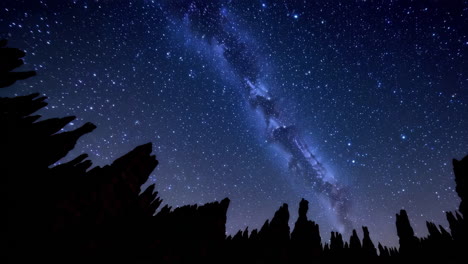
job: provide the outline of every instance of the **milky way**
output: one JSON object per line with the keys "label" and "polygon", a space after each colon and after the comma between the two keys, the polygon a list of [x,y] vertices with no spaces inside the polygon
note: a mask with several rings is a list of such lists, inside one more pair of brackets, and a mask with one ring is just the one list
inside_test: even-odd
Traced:
{"label": "milky way", "polygon": [[247,1],[79,0],[48,0],[36,1],[0,0],[0,37],[9,39],[10,45],[27,51],[24,70],[36,69],[37,76],[0,91],[0,97],[38,92],[47,95],[49,106],[40,113],[44,118],[74,115],[78,118],[64,129],[73,129],[87,122],[95,123],[98,129],[80,139],[70,158],[87,152],[95,165],[105,165],[143,143],[152,142],[159,164],[145,186],[154,183],[163,201],[172,206],[207,203],[227,197],[231,198],[226,227],[229,235],[241,229],[260,228],[284,202],[289,204],[291,228],[297,218],[298,203],[303,196],[310,201],[308,217],[318,223],[323,241],[328,241],[331,230],[342,230],[347,224],[345,216],[358,231],[362,225],[368,225],[372,240],[396,246],[395,214],[402,208],[406,209],[417,236],[426,236],[426,219],[449,228],[443,211],[454,210],[458,205],[451,165],[451,158],[461,159],[467,154],[468,138],[468,71],[467,60],[468,38],[466,31],[468,9],[466,1],[399,0],[389,1],[339,0],[296,1],[264,0]]}
{"label": "milky way", "polygon": [[350,205],[350,199],[347,188],[339,184],[334,177],[329,174],[307,145],[298,128],[287,119],[283,113],[285,110],[276,103],[280,100],[272,96],[262,82],[263,77],[259,55],[254,53],[255,48],[251,47],[256,43],[248,43],[243,35],[244,31],[231,21],[229,10],[219,1],[203,1],[184,0],[180,1],[168,1],[164,5],[179,18],[175,23],[182,24],[188,28],[190,33],[194,33],[198,38],[203,40],[227,62],[228,67],[234,71],[243,85],[241,89],[251,108],[259,111],[265,124],[265,137],[268,142],[278,145],[288,156],[288,167],[291,173],[284,177],[290,177],[293,189],[300,190],[298,194],[308,198],[312,197],[311,193],[315,192],[324,195],[326,199],[326,204],[337,216],[336,227],[340,232],[349,231],[352,225],[348,217],[348,213]]}

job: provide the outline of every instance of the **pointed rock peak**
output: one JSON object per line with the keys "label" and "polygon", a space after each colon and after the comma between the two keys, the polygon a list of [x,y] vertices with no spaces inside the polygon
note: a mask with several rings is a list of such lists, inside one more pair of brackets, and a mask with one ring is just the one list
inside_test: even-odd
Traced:
{"label": "pointed rock peak", "polygon": [[82,154],[80,155],[71,161],[70,160],[69,164],[75,166],[73,165],[78,165],[76,164],[83,162],[87,157],[88,159],[88,155],[86,154]]}
{"label": "pointed rock peak", "polygon": [[66,117],[61,118],[61,120],[64,120],[62,121],[68,123],[74,121],[76,118],[76,116],[68,116]]}
{"label": "pointed rock peak", "polygon": [[278,222],[285,222],[287,223],[289,219],[289,213],[288,206],[285,202],[275,213],[273,218],[271,222],[271,223]]}
{"label": "pointed rock peak", "polygon": [[400,209],[400,213],[398,216],[398,214],[396,215],[398,220],[398,218],[404,219],[405,217],[407,220],[408,216],[406,210],[402,209],[401,211]]}
{"label": "pointed rock peak", "polygon": [[457,220],[461,222],[462,220],[463,222],[463,217],[460,215],[458,211],[456,211],[456,216]]}
{"label": "pointed rock peak", "polygon": [[144,192],[145,193],[150,193],[152,194],[154,192],[155,188],[155,184],[152,184],[148,186]]}
{"label": "pointed rock peak", "polygon": [[407,214],[405,210],[401,210],[400,213],[401,214],[396,214],[396,221],[397,233],[400,238],[403,237],[412,237],[414,236],[414,232],[412,228]]}
{"label": "pointed rock peak", "polygon": [[369,237],[369,232],[367,227],[366,226],[362,226],[363,234],[364,237]]}
{"label": "pointed rock peak", "polygon": [[441,225],[439,225],[439,227],[440,231],[443,236],[451,238],[451,236],[449,232]]}
{"label": "pointed rock peak", "polygon": [[446,217],[449,223],[452,222],[456,221],[455,220],[455,217],[453,213],[451,211],[447,211],[446,213]]}
{"label": "pointed rock peak", "polygon": [[85,123],[84,125],[77,129],[75,131],[82,135],[88,133],[92,132],[92,131],[97,128],[96,127],[95,125],[89,122]]}
{"label": "pointed rock peak", "polygon": [[265,231],[267,228],[268,230],[269,224],[269,220],[266,220],[262,227],[261,226],[260,232]]}
{"label": "pointed rock peak", "polygon": [[246,227],[242,235],[243,239],[248,239],[249,235],[249,232],[248,227]]}
{"label": "pointed rock peak", "polygon": [[152,143],[150,142],[148,143],[146,143],[136,147],[133,151],[140,152],[150,155],[148,154],[151,154],[152,150]]}
{"label": "pointed rock peak", "polygon": [[258,233],[257,229],[254,229],[250,234],[250,238],[253,239],[257,237]]}
{"label": "pointed rock peak", "polygon": [[337,232],[336,233],[336,237],[337,239],[342,241],[342,234]]}
{"label": "pointed rock peak", "polygon": [[303,198],[302,199],[299,204],[299,209],[298,214],[299,212],[299,218],[307,218],[307,213],[309,208],[308,206],[309,202]]}
{"label": "pointed rock peak", "polygon": [[226,197],[226,198],[223,199],[220,203],[221,207],[225,209],[226,212],[228,208],[230,203],[230,199]]}
{"label": "pointed rock peak", "polygon": [[242,238],[243,233],[240,229],[234,236],[233,238],[234,240],[238,240]]}
{"label": "pointed rock peak", "polygon": [[284,211],[288,211],[288,204],[284,203],[283,204],[280,208],[279,210]]}
{"label": "pointed rock peak", "polygon": [[358,249],[361,248],[361,243],[359,238],[355,229],[353,229],[352,234],[352,236],[350,238],[350,248],[354,249]]}

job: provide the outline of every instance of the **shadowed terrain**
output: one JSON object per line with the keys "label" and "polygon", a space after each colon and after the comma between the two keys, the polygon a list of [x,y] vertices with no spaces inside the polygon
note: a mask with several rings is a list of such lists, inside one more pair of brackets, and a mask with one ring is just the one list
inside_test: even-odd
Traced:
{"label": "shadowed terrain", "polygon": [[[402,209],[396,216],[396,228],[399,239],[399,248],[390,248],[372,241],[367,227],[361,227],[364,235],[361,239],[354,229],[349,239],[336,232],[331,232],[329,243],[323,244],[318,224],[308,219],[309,202],[303,199],[299,203],[299,215],[292,231],[288,225],[289,217],[288,205],[284,204],[278,209],[271,220],[266,220],[260,230],[242,230],[233,236],[226,237],[226,215],[229,204],[229,199],[202,205],[190,205],[174,208],[163,204],[153,184],[141,193],[140,188],[158,164],[150,143],[139,146],[107,166],[91,168],[93,163],[83,154],[68,162],[55,165],[74,148],[81,136],[92,132],[96,127],[89,122],[74,130],[64,131],[64,127],[76,118],[72,116],[42,120],[34,113],[47,105],[46,98],[37,94],[0,99],[0,153],[1,157],[0,171],[6,182],[2,187],[7,207],[6,250],[9,261],[13,263],[46,260],[56,262],[87,261],[161,263],[199,263],[205,262],[228,263],[267,263],[331,262],[357,260],[365,262],[393,262],[412,259],[427,259],[435,257],[465,257],[467,245],[467,202],[468,156],[460,160],[453,160],[453,164],[457,193],[461,199],[459,212],[447,212],[446,216],[450,226],[450,231],[432,222],[426,222],[429,236],[421,238],[416,237],[406,211]],[[19,72],[13,71],[23,64],[25,53],[17,49],[6,47],[7,41],[3,39],[0,43],[0,87],[6,87],[35,75],[35,72]]]}

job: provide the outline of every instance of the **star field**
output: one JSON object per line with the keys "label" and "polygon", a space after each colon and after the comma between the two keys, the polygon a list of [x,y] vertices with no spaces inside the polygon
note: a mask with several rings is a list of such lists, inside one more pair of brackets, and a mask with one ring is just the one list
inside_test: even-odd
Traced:
{"label": "star field", "polygon": [[[447,226],[444,211],[456,210],[459,203],[452,174],[451,159],[466,156],[468,149],[468,68],[467,61],[468,35],[466,30],[468,11],[468,1],[218,1],[222,7],[220,13],[205,13],[216,22],[229,17],[230,30],[247,44],[252,57],[236,59],[237,68],[230,67],[210,39],[210,34],[215,35],[217,22],[206,24],[197,31],[186,27],[175,11],[168,8],[164,1],[11,1],[0,2],[0,37],[9,39],[9,45],[27,51],[25,69],[37,69],[37,76],[0,91],[0,97],[40,92],[48,96],[49,105],[41,114],[45,117],[73,115],[79,117],[66,129],[72,129],[90,120],[99,128],[80,140],[69,158],[88,152],[95,165],[104,166],[141,143],[152,142],[160,163],[147,184],[154,183],[165,203],[174,206],[208,202],[228,197],[232,200],[228,213],[227,232],[231,234],[246,227],[259,228],[284,201],[290,205],[291,225],[296,219],[298,202],[305,195],[291,185],[284,155],[266,141],[256,112],[247,104],[240,88],[238,70],[257,74],[286,111],[287,119],[298,126],[317,157],[338,180],[346,185],[352,198],[351,217],[355,229],[366,224],[374,241],[393,246],[397,241],[394,215],[402,208],[406,209],[417,235],[427,235],[425,220]],[[323,240],[328,240],[330,231],[335,228],[316,200],[310,200],[309,218],[318,222]],[[257,72],[252,71],[251,60],[260,65]]]}

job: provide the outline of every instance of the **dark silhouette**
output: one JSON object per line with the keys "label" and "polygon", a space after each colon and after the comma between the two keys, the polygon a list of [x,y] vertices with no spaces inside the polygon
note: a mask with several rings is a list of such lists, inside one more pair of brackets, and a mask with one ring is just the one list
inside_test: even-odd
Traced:
{"label": "dark silhouette", "polygon": [[367,227],[363,226],[362,228],[363,230],[364,238],[363,236],[362,247],[363,253],[365,256],[372,257],[376,257],[377,255],[376,249],[370,237],[369,232]]}
{"label": "dark silhouette", "polygon": [[11,72],[15,69],[19,67],[25,63],[21,58],[25,56],[24,52],[18,49],[14,48],[9,48],[5,47],[7,44],[7,40],[0,40],[0,57],[2,60],[0,66],[0,88],[4,88],[13,84],[18,80],[23,80],[35,75],[36,75],[36,71],[18,72]]}
{"label": "dark silhouette", "polygon": [[319,226],[315,222],[308,220],[307,216],[308,206],[309,202],[302,198],[299,205],[299,214],[293,231],[291,234],[291,243],[293,254],[297,259],[307,259],[321,257],[322,252],[322,248],[321,239],[319,231]]}
{"label": "dark silhouette", "polygon": [[467,177],[468,171],[468,155],[460,161],[453,159],[453,168],[455,176],[456,187],[456,191],[458,195],[461,199],[461,204],[460,202],[459,210],[462,214],[465,219],[468,213],[468,175]]}
{"label": "dark silhouette", "polygon": [[399,238],[400,250],[400,254],[403,256],[410,256],[419,253],[420,249],[420,240],[414,236],[414,232],[412,228],[407,214],[405,210],[400,210],[400,214],[396,214],[396,222],[397,234]]}
{"label": "dark silhouette", "polygon": [[[95,130],[95,126],[89,122],[72,131],[61,132],[63,128],[76,117],[55,118],[38,121],[41,117],[33,114],[48,104],[38,93],[11,98],[0,98],[0,144],[0,170],[7,184],[2,185],[7,207],[6,247],[10,262],[42,261],[55,262],[74,262],[93,261],[139,263],[199,263],[203,262],[220,263],[297,263],[313,261],[328,262],[356,260],[369,263],[382,262],[395,262],[407,259],[441,257],[465,257],[467,247],[467,196],[468,156],[459,161],[453,160],[456,190],[461,200],[459,212],[446,212],[450,232],[431,222],[426,223],[429,233],[428,237],[418,238],[414,235],[407,212],[402,209],[396,216],[396,226],[400,244],[399,249],[386,247],[378,243],[377,249],[372,241],[367,227],[363,227],[363,241],[354,229],[348,243],[339,232],[331,232],[330,244],[322,245],[319,226],[307,217],[309,202],[303,199],[299,202],[299,217],[290,233],[288,204],[282,204],[271,220],[267,220],[259,231],[246,229],[226,238],[225,225],[229,199],[198,206],[189,205],[173,209],[167,204],[157,211],[163,201],[159,198],[153,184],[140,194],[140,188],[158,164],[150,143],[139,146],[108,166],[91,168],[92,164],[85,153],[66,163],[54,165],[72,150],[80,137]],[[17,81],[34,76],[35,72],[11,72],[22,64],[23,52],[13,48],[6,48],[6,40],[1,40],[0,45],[0,86],[5,87]]]}

